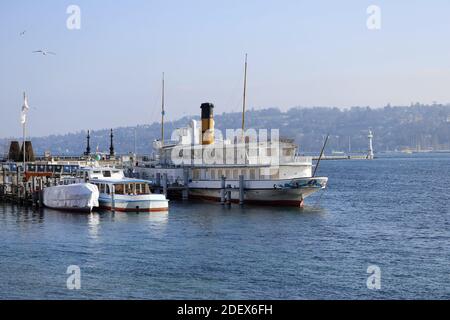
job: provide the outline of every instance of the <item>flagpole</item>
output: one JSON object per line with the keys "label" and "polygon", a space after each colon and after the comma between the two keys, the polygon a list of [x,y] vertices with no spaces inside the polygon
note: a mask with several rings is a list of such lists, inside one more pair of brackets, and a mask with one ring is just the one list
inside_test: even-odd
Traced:
{"label": "flagpole", "polygon": [[[26,121],[27,120],[23,121],[23,170],[25,176],[26,170]],[[24,104],[25,106],[26,98],[26,94],[24,91]]]}

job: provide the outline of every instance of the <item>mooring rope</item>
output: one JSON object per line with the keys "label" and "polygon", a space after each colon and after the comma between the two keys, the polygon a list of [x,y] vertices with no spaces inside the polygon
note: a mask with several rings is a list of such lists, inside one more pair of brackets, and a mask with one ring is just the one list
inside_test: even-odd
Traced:
{"label": "mooring rope", "polygon": [[319,199],[317,200],[313,207],[314,209],[318,209],[318,206],[326,190],[327,189],[323,189],[321,194],[320,195]]}

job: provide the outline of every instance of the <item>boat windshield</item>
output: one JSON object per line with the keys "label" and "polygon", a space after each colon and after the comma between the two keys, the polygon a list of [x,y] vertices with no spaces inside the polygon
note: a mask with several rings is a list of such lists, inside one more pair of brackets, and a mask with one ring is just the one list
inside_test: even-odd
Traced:
{"label": "boat windshield", "polygon": [[114,185],[115,189],[115,194],[124,195],[141,195],[150,194],[150,189],[147,183],[136,183],[132,182],[134,183],[116,184]]}

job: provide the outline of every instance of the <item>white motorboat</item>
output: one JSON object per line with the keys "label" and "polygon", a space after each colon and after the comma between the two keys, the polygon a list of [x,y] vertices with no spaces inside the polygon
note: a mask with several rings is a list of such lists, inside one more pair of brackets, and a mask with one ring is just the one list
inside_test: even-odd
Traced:
{"label": "white motorboat", "polygon": [[47,207],[60,210],[64,210],[86,212],[91,212],[93,208],[99,206],[99,191],[96,185],[88,183],[77,183],[75,184],[61,185],[44,188],[43,193],[43,204]]}
{"label": "white motorboat", "polygon": [[153,194],[150,189],[149,185],[151,181],[139,179],[129,179],[125,177],[122,169],[105,167],[84,167],[79,170],[78,175],[78,179],[83,179],[93,185],[99,190],[98,205],[101,209],[112,210],[122,212],[143,212],[168,211],[168,201],[164,194]]}

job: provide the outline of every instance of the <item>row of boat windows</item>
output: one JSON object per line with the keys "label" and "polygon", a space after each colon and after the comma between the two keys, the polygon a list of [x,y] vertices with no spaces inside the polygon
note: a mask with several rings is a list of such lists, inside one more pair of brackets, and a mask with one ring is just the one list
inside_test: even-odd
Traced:
{"label": "row of boat windows", "polygon": [[[129,183],[127,184],[114,184],[114,190],[115,190],[114,194],[121,195],[141,195],[150,194],[150,190],[148,184],[142,183]],[[101,183],[94,183],[96,184],[98,188],[100,193],[107,194],[111,194],[111,189],[110,185]]]}
{"label": "row of boat windows", "polygon": [[240,175],[243,175],[246,180],[272,179],[277,179],[279,175],[279,169],[266,169],[268,168],[260,169],[257,168],[253,169],[204,169],[204,171],[201,169],[193,169],[193,180],[220,180],[223,175],[228,180],[238,180]]}
{"label": "row of boat windows", "polygon": [[[251,148],[252,151],[248,151],[248,148],[246,148],[247,152],[256,156],[257,155],[264,155],[264,149],[266,150],[265,156],[272,156],[272,149],[273,148],[269,147],[267,148]],[[295,153],[295,149],[293,148],[282,148],[281,152],[283,156],[293,156]],[[203,149],[199,149],[197,150],[191,150],[191,157],[194,158],[194,156],[200,159],[202,158],[202,155]],[[165,156],[169,158],[173,157],[172,156],[172,149],[170,149],[165,151]],[[212,149],[210,156],[213,157],[217,156],[216,155],[216,149]],[[179,152],[179,156],[181,159],[184,155],[184,150],[180,150]],[[232,151],[236,159],[238,153],[233,147]],[[217,152],[222,152],[223,154],[227,153],[223,150],[227,148],[223,147],[225,148]],[[275,149],[274,155],[276,155],[276,151]]]}
{"label": "row of boat windows", "polygon": [[[99,170],[95,170],[91,172],[96,175],[102,174],[103,177],[108,178],[112,177],[112,174],[117,174],[121,172],[118,170],[105,170],[101,171]],[[78,175],[79,177],[86,178],[88,177],[88,172],[86,171],[80,171]]]}

